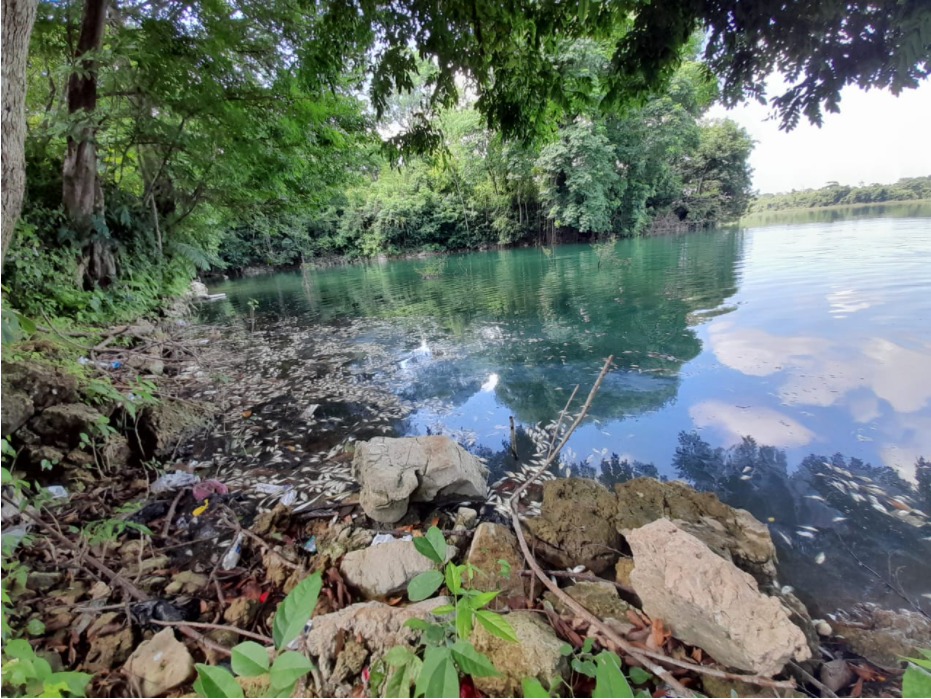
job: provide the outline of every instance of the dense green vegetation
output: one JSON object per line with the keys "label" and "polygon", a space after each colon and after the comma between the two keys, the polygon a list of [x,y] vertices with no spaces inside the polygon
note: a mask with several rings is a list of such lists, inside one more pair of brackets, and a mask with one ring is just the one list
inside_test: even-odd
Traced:
{"label": "dense green vegetation", "polygon": [[809,189],[779,194],[764,194],[754,198],[749,207],[749,213],[754,213],[792,209],[810,208],[891,202],[923,200],[931,199],[931,176],[924,177],[902,178],[892,185],[878,184],[853,186],[841,185],[834,181],[819,189]]}
{"label": "dense green vegetation", "polygon": [[[928,75],[927,16],[916,3],[886,0],[863,7],[835,0],[802,8],[761,0],[747,13],[735,0],[580,3],[442,3],[407,0],[387,6],[364,2],[230,2],[63,0],[38,5],[33,31],[27,18],[5,22],[4,47],[21,59],[26,47],[15,42],[13,22],[30,39],[25,70],[25,198],[21,214],[14,180],[4,170],[4,280],[9,302],[26,313],[105,321],[140,315],[179,290],[201,269],[296,263],[323,254],[357,256],[416,249],[444,249],[640,233],[660,214],[664,227],[695,227],[740,215],[747,199],[749,139],[732,124],[700,121],[711,100],[763,99],[762,78],[776,68],[793,79],[789,90],[771,101],[786,128],[837,109],[839,89],[854,82],[902,91]],[[4,162],[18,168],[17,140],[4,133]],[[23,92],[16,70],[4,74],[4,94]]]}

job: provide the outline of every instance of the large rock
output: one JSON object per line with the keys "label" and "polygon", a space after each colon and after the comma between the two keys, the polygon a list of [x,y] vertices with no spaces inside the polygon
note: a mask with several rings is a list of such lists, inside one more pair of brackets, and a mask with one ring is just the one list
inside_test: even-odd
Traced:
{"label": "large rock", "polygon": [[600,573],[615,563],[621,543],[619,534],[615,525],[616,499],[609,491],[596,481],[579,478],[549,480],[543,487],[543,496],[540,516],[525,520],[526,529],[537,539],[536,554],[558,568],[571,568],[581,564],[595,573]]}
{"label": "large rock", "polygon": [[35,410],[34,405],[28,395],[20,391],[8,390],[4,387],[2,393],[2,402],[0,402],[0,435],[8,437],[25,425],[34,414]]}
{"label": "large rock", "polygon": [[3,362],[1,367],[3,402],[7,401],[8,395],[18,391],[25,394],[36,410],[40,411],[55,404],[74,402],[77,398],[77,382],[75,376],[56,366],[33,362]]}
{"label": "large rock", "polygon": [[[611,582],[579,582],[563,589],[569,596],[587,610],[601,619],[612,618],[622,621],[626,621],[626,613],[629,608],[629,604],[620,598],[616,587]],[[547,591],[543,596],[554,605],[554,609],[560,614],[574,614],[569,608],[551,592]]]}
{"label": "large rock", "polygon": [[372,657],[380,658],[393,646],[401,644],[413,646],[421,633],[404,626],[404,622],[412,618],[417,618],[435,621],[431,613],[434,608],[450,603],[450,598],[438,597],[404,607],[394,607],[378,602],[357,603],[333,613],[314,617],[311,629],[307,634],[304,648],[309,655],[315,657],[325,677],[329,672],[342,644],[340,639],[353,639],[367,649]]}
{"label": "large rock", "polygon": [[759,674],[774,675],[791,659],[802,661],[811,657],[803,632],[791,622],[785,609],[777,599],[761,594],[754,578],[713,552],[701,541],[666,519],[661,519],[628,533],[627,538],[633,552],[635,564],[630,580],[642,601],[644,611],[654,619],[661,619],[679,641],[702,648],[723,664]]}
{"label": "large rock", "polygon": [[755,577],[761,584],[772,581],[775,577],[776,552],[768,528],[745,510],[733,508],[723,503],[712,493],[697,491],[681,481],[663,482],[645,476],[614,485],[617,498],[617,527],[622,534],[662,518],[671,519],[682,529],[698,538],[714,551]]}
{"label": "large rock", "polygon": [[30,420],[29,426],[32,431],[44,439],[47,443],[66,448],[72,448],[81,443],[81,434],[93,435],[93,427],[104,418],[100,412],[88,405],[80,403],[54,405],[47,408]]}
{"label": "large rock", "polygon": [[555,676],[566,676],[568,669],[567,658],[560,652],[563,642],[556,636],[551,627],[534,612],[517,611],[504,616],[519,640],[516,644],[493,635],[480,625],[476,625],[470,638],[476,650],[486,655],[501,675],[494,677],[474,677],[475,688],[489,696],[506,697],[521,696],[521,680],[525,678],[536,678],[546,687]]}
{"label": "large rock", "polygon": [[891,669],[900,668],[903,657],[921,657],[918,649],[931,647],[931,620],[917,612],[906,610],[890,611],[870,605],[864,608],[865,616],[857,621],[870,628],[839,625],[838,630],[847,641],[850,650],[881,667]]}
{"label": "large rock", "polygon": [[214,408],[206,403],[165,398],[158,403],[144,408],[136,425],[140,440],[131,444],[135,448],[141,443],[142,458],[147,459],[170,455],[180,443],[192,436],[205,425],[214,412]]}
{"label": "large rock", "polygon": [[124,672],[139,689],[143,697],[158,697],[165,696],[167,691],[185,683],[192,679],[195,672],[194,661],[186,646],[175,638],[173,629],[167,627],[148,640],[139,645],[124,666]]}
{"label": "large rock", "polygon": [[[369,598],[379,598],[404,592],[409,582],[419,574],[437,567],[432,561],[418,552],[411,541],[393,541],[346,553],[340,566],[340,572],[345,581]],[[447,545],[447,561],[456,554],[456,548]]]}
{"label": "large rock", "polygon": [[446,436],[426,436],[422,437],[390,438],[380,437],[357,444],[353,461],[353,475],[362,487],[360,499],[361,506],[369,517],[382,523],[395,523],[406,514],[410,502],[450,501],[476,499],[484,500],[486,493],[487,470],[478,459]]}
{"label": "large rock", "polygon": [[[519,573],[524,568],[524,561],[519,551],[516,538],[506,526],[489,522],[482,522],[476,529],[467,558],[468,562],[477,568],[483,574],[476,574],[471,581],[464,580],[465,586],[485,591],[500,590],[500,594],[489,606],[494,609],[503,608],[507,603],[507,597],[526,595],[525,584]],[[499,560],[506,561],[511,568],[507,576],[502,575]]]}

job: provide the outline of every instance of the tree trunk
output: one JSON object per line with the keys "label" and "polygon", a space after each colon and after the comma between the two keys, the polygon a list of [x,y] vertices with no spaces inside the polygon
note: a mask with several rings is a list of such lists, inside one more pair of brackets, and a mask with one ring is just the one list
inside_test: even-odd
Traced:
{"label": "tree trunk", "polygon": [[13,231],[21,210],[25,189],[25,172],[24,145],[26,130],[24,97],[26,88],[25,78],[29,41],[37,10],[37,0],[2,0],[2,78],[2,155],[2,248],[0,252],[0,265],[12,239]]}
{"label": "tree trunk", "polygon": [[68,109],[69,115],[84,111],[82,122],[75,135],[69,136],[63,166],[63,203],[66,215],[79,230],[89,230],[91,214],[103,212],[102,189],[97,181],[96,125],[93,120],[97,102],[97,79],[95,62],[83,56],[100,48],[106,20],[107,0],[85,0],[80,33],[74,59],[80,59],[79,69],[71,74],[68,85]]}

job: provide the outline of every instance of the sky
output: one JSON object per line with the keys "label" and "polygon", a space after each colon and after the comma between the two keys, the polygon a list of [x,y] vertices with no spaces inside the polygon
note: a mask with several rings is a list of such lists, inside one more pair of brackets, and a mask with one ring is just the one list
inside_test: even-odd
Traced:
{"label": "sky", "polygon": [[[748,103],[729,110],[717,105],[709,112],[708,117],[729,117],[745,127],[757,143],[750,162],[754,169],[753,187],[761,193],[777,193],[800,189],[820,187],[831,181],[849,185],[893,182],[902,177],[931,175],[931,80],[925,80],[917,89],[904,91],[897,97],[886,91],[850,87],[843,90],[839,114],[826,114],[821,128],[812,125],[803,118],[794,131],[787,133],[779,130],[777,120],[768,120],[770,108],[754,103]],[[780,94],[781,79],[775,78],[769,82],[768,94]]]}

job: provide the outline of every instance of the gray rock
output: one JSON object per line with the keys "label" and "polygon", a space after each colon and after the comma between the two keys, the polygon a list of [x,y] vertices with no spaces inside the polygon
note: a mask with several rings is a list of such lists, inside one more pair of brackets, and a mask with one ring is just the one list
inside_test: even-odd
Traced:
{"label": "gray rock", "polygon": [[[509,529],[502,525],[489,522],[482,522],[475,531],[467,560],[484,574],[476,574],[471,581],[465,581],[465,586],[485,591],[500,590],[500,594],[489,606],[494,609],[503,608],[507,603],[507,597],[526,594],[525,584],[518,572],[524,568],[524,561],[519,551],[516,538]],[[502,575],[499,560],[505,560],[510,566],[509,576]]]}
{"label": "gray rock", "polygon": [[[596,616],[602,619],[609,618],[625,621],[629,604],[620,598],[617,589],[611,582],[579,582],[564,589],[565,592],[583,607]],[[552,603],[556,611],[561,614],[573,614],[552,592],[545,592],[544,597]]]}
{"label": "gray rock", "polygon": [[854,680],[855,676],[853,671],[845,659],[836,659],[823,664],[819,671],[820,680],[830,689],[836,693],[850,685]]}
{"label": "gray rock", "polygon": [[476,625],[470,638],[476,650],[486,655],[501,675],[496,677],[473,677],[475,687],[486,695],[496,697],[510,697],[521,696],[521,680],[525,678],[536,678],[546,687],[554,676],[566,676],[568,672],[568,661],[560,652],[563,642],[556,636],[551,627],[532,612],[518,611],[507,614],[505,618],[517,636],[518,644],[501,639],[491,634],[480,625]]}
{"label": "gray rock", "polygon": [[630,579],[643,604],[643,610],[652,618],[661,619],[679,641],[702,648],[723,664],[763,675],[776,675],[789,660],[807,661],[811,654],[803,631],[792,623],[779,600],[760,593],[755,579],[713,552],[701,541],[666,519],[661,519],[628,533],[626,538],[632,549],[635,565]]}
{"label": "gray rock", "polygon": [[768,528],[745,510],[733,508],[723,503],[712,493],[697,491],[681,481],[662,482],[650,477],[641,477],[614,485],[617,498],[617,527],[622,534],[662,518],[670,519],[683,529],[703,542],[713,551],[754,576],[761,585],[775,579],[776,552]]}
{"label": "gray rock", "polygon": [[[411,541],[393,541],[346,553],[340,566],[340,572],[346,581],[369,598],[379,598],[405,591],[408,583],[419,574],[436,567],[434,562],[418,552]],[[456,548],[447,545],[447,561],[456,555]]]}
{"label": "gray rock", "polygon": [[859,628],[838,624],[838,630],[847,641],[850,650],[883,668],[894,669],[901,667],[901,657],[921,657],[918,649],[931,647],[931,621],[917,612],[902,609],[897,611],[881,609],[873,605],[867,605],[864,609],[864,615],[856,620],[870,628]]}
{"label": "gray rock", "polygon": [[20,391],[7,390],[4,385],[0,410],[0,435],[8,437],[25,425],[34,414],[35,408],[29,396]]}
{"label": "gray rock", "polygon": [[614,517],[617,505],[614,495],[596,481],[580,478],[568,478],[547,481],[543,487],[543,497],[540,516],[527,519],[524,525],[536,539],[536,554],[557,568],[571,568],[581,564],[596,574],[612,566],[618,558],[621,540],[614,522]]}
{"label": "gray rock", "polygon": [[311,629],[307,634],[304,649],[311,656],[317,659],[322,672],[326,678],[337,656],[340,646],[340,638],[351,638],[366,648],[373,657],[380,658],[393,646],[401,644],[411,646],[419,639],[420,632],[403,626],[404,622],[412,618],[433,620],[431,612],[436,607],[451,602],[448,597],[438,597],[404,607],[394,607],[378,602],[357,603],[336,612],[315,617]]}
{"label": "gray rock", "polygon": [[37,468],[41,468],[44,461],[54,465],[63,460],[65,456],[64,452],[52,446],[37,444],[32,444],[24,447],[23,451],[23,455],[32,467]]}
{"label": "gray rock", "polygon": [[194,676],[195,670],[193,658],[184,644],[176,640],[173,629],[167,628],[158,633],[151,639],[140,644],[124,665],[124,672],[133,684],[137,686],[144,697],[158,697],[165,696],[167,691],[187,682]]}
{"label": "gray rock", "polygon": [[32,571],[28,575],[26,583],[26,588],[34,591],[43,592],[47,591],[58,584],[63,578],[63,573],[51,571],[53,572]]}
{"label": "gray rock", "polygon": [[[204,426],[216,410],[207,403],[164,398],[157,404],[148,406],[142,411],[137,424],[143,459],[170,455],[179,443],[191,436]],[[136,448],[136,444],[131,445]]]}
{"label": "gray rock", "polygon": [[379,437],[357,444],[353,461],[353,475],[361,485],[360,503],[366,514],[374,520],[385,523],[397,523],[406,513],[410,502],[450,501],[485,498],[487,489],[487,471],[480,461],[452,440],[444,436],[392,438]]}
{"label": "gray rock", "polygon": [[54,405],[47,408],[30,420],[29,426],[32,431],[53,445],[68,448],[73,448],[81,442],[81,434],[91,434],[92,428],[103,416],[95,409],[84,403]]}
{"label": "gray rock", "polygon": [[[3,362],[1,367],[3,402],[6,403],[8,396],[14,392],[24,393],[31,402],[36,410],[42,410],[58,403],[70,403],[77,399],[77,382],[75,377],[60,367],[34,362]],[[9,434],[4,430],[3,435]]]}

